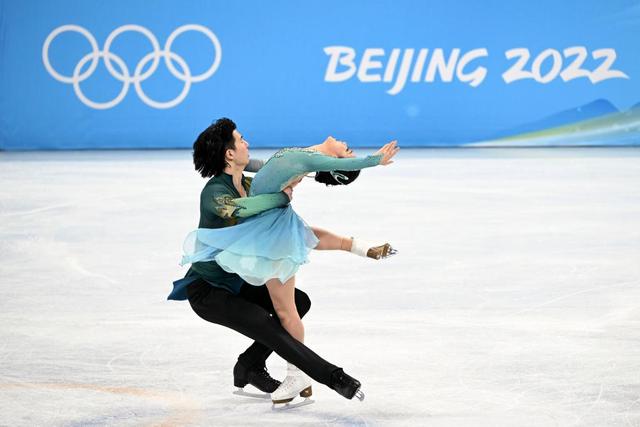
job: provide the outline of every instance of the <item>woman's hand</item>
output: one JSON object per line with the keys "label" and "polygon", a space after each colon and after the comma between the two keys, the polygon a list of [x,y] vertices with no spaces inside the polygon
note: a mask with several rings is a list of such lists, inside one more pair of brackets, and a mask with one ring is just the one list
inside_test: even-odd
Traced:
{"label": "woman's hand", "polygon": [[301,176],[290,183],[282,190],[288,197],[291,202],[292,198],[293,188],[299,184],[305,176]]}
{"label": "woman's hand", "polygon": [[380,160],[379,165],[388,165],[394,162],[391,160],[399,150],[400,149],[397,145],[397,141],[395,140],[388,143],[378,150],[374,155],[382,155],[382,158]]}
{"label": "woman's hand", "polygon": [[293,189],[290,185],[282,190],[288,197],[290,201],[292,201],[292,197]]}

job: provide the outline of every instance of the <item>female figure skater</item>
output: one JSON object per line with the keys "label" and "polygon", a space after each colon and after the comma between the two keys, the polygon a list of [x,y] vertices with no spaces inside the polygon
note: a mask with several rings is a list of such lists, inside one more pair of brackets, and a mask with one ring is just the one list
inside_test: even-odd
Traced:
{"label": "female figure skater", "polygon": [[[274,208],[253,216],[234,226],[217,229],[202,228],[191,232],[185,240],[182,264],[209,261],[214,261],[226,271],[235,273],[254,286],[266,285],[277,315],[284,329],[300,342],[304,342],[304,328],[294,302],[295,274],[300,265],[307,262],[308,253],[313,249],[326,250],[344,250],[363,256],[379,259],[395,253],[388,243],[371,249],[357,240],[338,236],[325,230],[310,227],[288,206],[281,208]],[[306,148],[285,148],[274,154],[256,174],[251,184],[249,196],[277,193],[295,185],[309,172],[329,172],[338,183],[348,183],[349,179],[345,175],[334,171],[355,171],[363,168],[391,164],[393,158],[399,149],[394,141],[385,145],[373,155],[357,159],[345,143],[329,137],[323,143]],[[282,403],[290,401],[298,394],[304,397],[311,396],[311,379],[289,362],[286,379],[272,394],[273,403]],[[244,209],[242,199],[229,199],[215,201],[221,208],[233,212]],[[236,140],[248,147],[248,143],[234,130]]]}

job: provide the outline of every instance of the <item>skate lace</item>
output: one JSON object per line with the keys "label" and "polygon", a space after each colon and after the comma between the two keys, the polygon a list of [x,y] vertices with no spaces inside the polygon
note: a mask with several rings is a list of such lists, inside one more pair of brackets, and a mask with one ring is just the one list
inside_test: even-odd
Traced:
{"label": "skate lace", "polygon": [[295,389],[309,385],[311,384],[309,378],[304,375],[288,375],[282,382],[281,386],[283,390],[290,390]]}
{"label": "skate lace", "polygon": [[289,389],[293,388],[296,384],[298,379],[297,377],[286,377],[284,383],[284,388]]}

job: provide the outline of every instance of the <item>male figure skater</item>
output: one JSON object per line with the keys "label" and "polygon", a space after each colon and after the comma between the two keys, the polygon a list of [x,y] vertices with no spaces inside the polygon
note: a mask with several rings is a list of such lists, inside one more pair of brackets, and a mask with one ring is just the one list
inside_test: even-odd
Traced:
{"label": "male figure skater", "polygon": [[[245,283],[238,275],[224,271],[215,261],[193,263],[184,279],[174,282],[174,289],[167,299],[188,300],[196,314],[205,320],[233,329],[256,341],[239,357],[233,371],[235,386],[242,387],[249,383],[265,393],[272,393],[281,384],[269,375],[265,367],[266,358],[274,351],[318,382],[328,386],[350,400],[358,392],[359,399],[363,396],[359,391],[360,382],[348,375],[340,368],[328,362],[291,336],[280,324],[266,286],[253,286]],[[280,193],[246,197],[252,180],[241,174],[249,163],[249,145],[235,128],[235,124],[227,119],[220,119],[201,133],[194,144],[194,165],[203,177],[212,177],[201,192],[199,228],[222,228],[236,224],[238,220],[274,208],[284,206],[289,203],[292,193],[291,187]],[[296,288],[295,293],[296,306],[301,318],[308,312],[311,302],[306,293]]]}

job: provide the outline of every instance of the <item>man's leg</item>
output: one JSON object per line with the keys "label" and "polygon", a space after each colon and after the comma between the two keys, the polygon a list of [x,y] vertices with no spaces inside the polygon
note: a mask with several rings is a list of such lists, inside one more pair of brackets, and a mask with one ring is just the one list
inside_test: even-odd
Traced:
{"label": "man's leg", "polygon": [[284,359],[297,366],[315,380],[331,387],[332,373],[341,368],[339,368],[323,359],[303,344],[292,337],[280,324],[278,319],[261,306],[225,290],[213,287],[205,282],[201,281],[189,286],[188,291],[190,304],[195,312],[205,320],[228,327],[260,343],[267,348],[272,349]]}
{"label": "man's leg", "polygon": [[[241,287],[240,296],[248,301],[258,304],[274,316],[276,316],[275,310],[266,286],[254,286],[246,284]],[[238,361],[247,367],[256,366],[260,368],[264,367],[266,363],[266,359],[270,356],[273,350],[268,348],[259,342],[256,341],[251,345],[238,357]],[[311,305],[311,301],[308,295],[303,291],[296,288],[295,293],[295,301],[296,307],[301,318],[310,310]]]}

